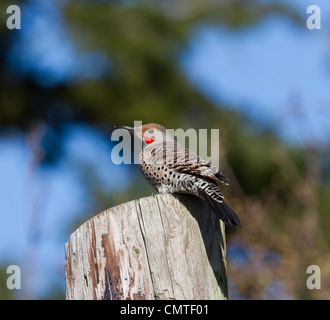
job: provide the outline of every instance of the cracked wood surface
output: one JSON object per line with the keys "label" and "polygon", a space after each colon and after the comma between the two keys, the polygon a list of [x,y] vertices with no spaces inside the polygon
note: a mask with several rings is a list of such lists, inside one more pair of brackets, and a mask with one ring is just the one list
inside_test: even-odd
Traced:
{"label": "cracked wood surface", "polygon": [[194,196],[177,194],[159,194],[125,203],[104,211],[86,222],[73,232],[65,246],[66,299],[73,299],[183,299],[227,299],[227,286],[225,248],[225,228],[223,223],[217,219],[204,201]]}

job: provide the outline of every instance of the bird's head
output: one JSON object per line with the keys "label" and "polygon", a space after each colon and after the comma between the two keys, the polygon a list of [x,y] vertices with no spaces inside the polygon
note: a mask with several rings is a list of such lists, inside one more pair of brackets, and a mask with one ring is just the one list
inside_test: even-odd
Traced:
{"label": "bird's head", "polygon": [[171,134],[166,128],[161,125],[154,123],[148,123],[150,124],[145,124],[141,126],[137,127],[120,126],[116,126],[116,128],[126,129],[127,130],[142,140],[143,144],[143,147],[147,146],[147,145],[159,142],[172,141],[173,141],[173,138]]}

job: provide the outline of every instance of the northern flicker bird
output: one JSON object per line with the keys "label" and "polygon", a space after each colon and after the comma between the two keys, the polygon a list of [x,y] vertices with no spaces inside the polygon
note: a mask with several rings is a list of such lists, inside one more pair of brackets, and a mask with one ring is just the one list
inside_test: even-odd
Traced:
{"label": "northern flicker bird", "polygon": [[139,156],[140,168],[142,173],[149,183],[160,193],[186,193],[195,195],[207,201],[216,216],[230,226],[241,226],[237,215],[224,200],[224,198],[219,188],[218,183],[228,185],[228,179],[208,161],[204,160],[195,153],[184,147],[175,141],[171,133],[164,127],[158,124],[151,123],[137,127],[117,126],[116,128],[126,129],[142,140],[142,150]]}

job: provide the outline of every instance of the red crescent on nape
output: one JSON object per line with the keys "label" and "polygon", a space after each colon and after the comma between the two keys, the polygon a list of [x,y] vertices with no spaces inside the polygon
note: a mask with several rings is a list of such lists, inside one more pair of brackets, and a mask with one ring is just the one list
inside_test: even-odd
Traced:
{"label": "red crescent on nape", "polygon": [[145,135],[143,135],[143,138],[146,144],[150,144],[150,143],[154,142],[154,140]]}

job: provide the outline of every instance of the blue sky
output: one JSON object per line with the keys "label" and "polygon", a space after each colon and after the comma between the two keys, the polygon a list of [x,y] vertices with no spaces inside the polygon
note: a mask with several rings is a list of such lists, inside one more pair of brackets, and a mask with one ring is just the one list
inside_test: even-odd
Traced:
{"label": "blue sky", "polygon": [[[1,240],[0,245],[0,265],[18,264],[22,270],[22,278],[29,279],[27,283],[23,281],[24,285],[29,285],[29,291],[33,298],[43,296],[57,278],[63,289],[64,283],[63,273],[64,249],[64,243],[68,241],[72,225],[87,212],[92,208],[87,192],[87,188],[82,187],[79,178],[79,172],[75,167],[76,163],[84,163],[93,167],[103,186],[104,190],[125,189],[129,182],[129,174],[124,167],[113,164],[111,160],[111,152],[110,137],[108,140],[100,134],[82,125],[67,128],[65,148],[65,158],[54,168],[33,170],[32,155],[23,137],[11,137],[0,139],[0,209],[2,220],[0,227]],[[37,230],[37,234],[31,234],[31,230]],[[34,268],[26,267],[33,264]],[[33,228],[29,229],[32,223]]]}
{"label": "blue sky", "polygon": [[[288,143],[297,144],[302,146],[306,144],[316,144],[322,147],[328,144],[330,137],[330,127],[327,122],[330,117],[330,47],[329,38],[330,16],[330,3],[322,2],[321,9],[329,14],[323,16],[323,30],[310,30],[294,24],[286,19],[273,16],[266,18],[259,24],[241,32],[232,32],[224,28],[201,28],[191,42],[189,50],[183,55],[182,64],[186,73],[194,84],[213,100],[230,106],[235,110],[242,112],[258,123],[273,128],[282,139]],[[308,6],[300,5],[299,9],[303,15]]]}
{"label": "blue sky", "polygon": [[[285,142],[295,144],[316,143],[322,147],[329,142],[330,94],[329,86],[330,82],[329,57],[330,1],[313,1],[322,7],[322,30],[310,30],[298,27],[282,18],[269,17],[256,26],[237,33],[221,28],[200,27],[191,40],[189,46],[181,55],[180,62],[184,71],[195,86],[215,101],[224,102],[239,112],[246,114],[260,125],[272,127]],[[64,255],[64,244],[68,239],[72,222],[89,208],[88,199],[74,169],[74,162],[82,160],[96,167],[106,189],[111,190],[123,180],[129,182],[127,171],[111,163],[110,142],[97,133],[83,126],[68,127],[65,149],[66,158],[55,168],[34,172],[31,168],[31,154],[25,140],[18,136],[0,139],[0,209],[2,220],[0,227],[0,264],[18,264],[25,270],[27,249],[34,254],[36,270],[31,275],[30,286],[36,297],[42,297],[51,287],[54,278],[64,287],[63,269]],[[101,76],[102,68],[109,63],[98,53],[86,53],[80,58],[60,22],[57,6],[51,0],[35,1],[37,11],[28,11],[26,24],[22,24],[22,42],[25,52],[14,51],[10,63],[25,65],[25,72],[34,72],[37,80],[46,76],[46,85],[75,78],[84,65],[83,78]],[[32,212],[38,212],[39,237],[31,241],[28,227]],[[291,2],[304,14],[310,1],[296,0]],[[299,106],[299,110],[292,108],[292,103]],[[92,68],[96,59],[100,63]],[[98,155],[97,164],[94,155]],[[35,204],[39,210],[33,210]]]}

